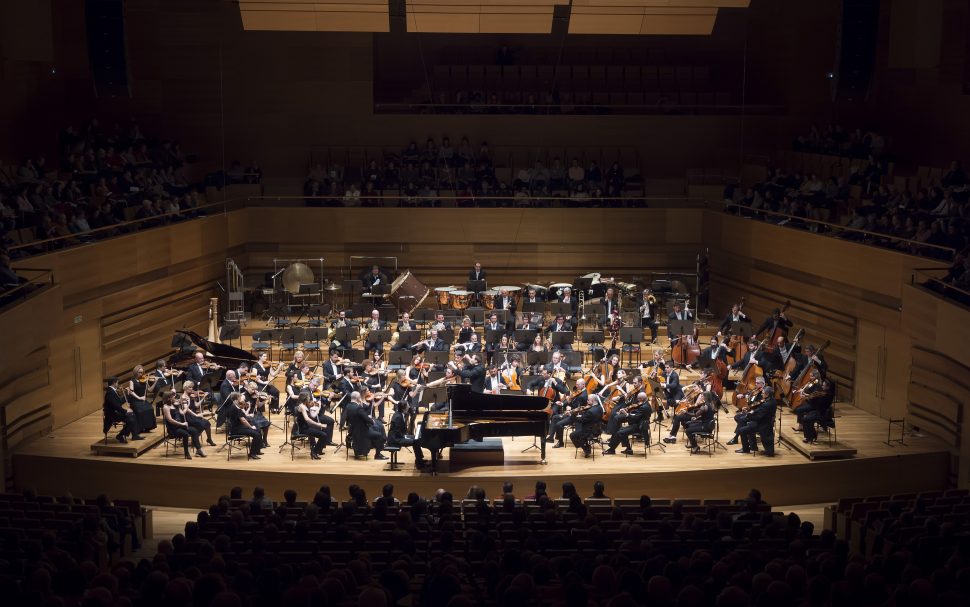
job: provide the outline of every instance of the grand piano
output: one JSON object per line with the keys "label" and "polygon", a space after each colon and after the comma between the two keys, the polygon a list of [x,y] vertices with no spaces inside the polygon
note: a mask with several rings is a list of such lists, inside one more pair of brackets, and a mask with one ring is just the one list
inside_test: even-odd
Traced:
{"label": "grand piano", "polygon": [[229,345],[211,341],[190,330],[176,330],[171,344],[178,349],[167,361],[168,367],[183,369],[187,367],[192,363],[196,349],[200,349],[207,354],[206,359],[223,367],[210,372],[206,377],[215,391],[224,377],[226,369],[236,369],[242,361],[251,364],[257,360],[256,356],[245,350]]}
{"label": "grand piano", "polygon": [[439,454],[442,449],[457,444],[486,437],[527,436],[538,437],[541,451],[541,461],[545,464],[545,437],[547,433],[548,416],[545,410],[549,403],[544,397],[507,394],[494,395],[472,392],[470,384],[456,384],[447,386],[451,408],[452,424],[448,423],[449,411],[426,412],[417,433],[422,447],[428,449],[431,454],[432,473],[435,473]]}

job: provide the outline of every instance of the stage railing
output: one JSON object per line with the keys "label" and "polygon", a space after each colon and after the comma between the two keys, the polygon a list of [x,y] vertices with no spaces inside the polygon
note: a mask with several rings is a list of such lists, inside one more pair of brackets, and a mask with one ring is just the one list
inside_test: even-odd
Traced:
{"label": "stage railing", "polygon": [[572,114],[587,115],[591,114],[602,115],[655,115],[678,114],[716,115],[770,115],[785,112],[785,105],[698,104],[663,103],[647,104],[573,103],[544,104],[540,103],[424,103],[378,102],[374,104],[375,113],[384,114],[469,114],[568,115]]}

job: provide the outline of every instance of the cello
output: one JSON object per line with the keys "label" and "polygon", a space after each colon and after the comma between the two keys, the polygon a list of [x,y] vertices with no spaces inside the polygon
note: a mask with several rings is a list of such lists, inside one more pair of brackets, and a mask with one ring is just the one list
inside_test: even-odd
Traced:
{"label": "cello", "polygon": [[[789,407],[793,410],[802,404],[805,398],[804,389],[811,377],[809,370],[816,367],[813,360],[809,358],[805,366],[791,384],[792,388],[791,395],[789,401]],[[827,340],[822,346],[817,349],[814,355],[820,354],[830,345],[831,341]]]}
{"label": "cello", "polygon": [[[696,324],[692,335],[679,335],[677,344],[671,346],[671,355],[672,359],[676,365],[685,366],[691,366],[696,362],[700,355],[700,348],[697,339],[698,330]],[[686,316],[690,316],[690,312],[689,307],[685,304],[684,311]]]}
{"label": "cello", "polygon": [[749,361],[743,370],[741,377],[737,383],[735,389],[733,396],[733,403],[739,410],[743,410],[747,409],[749,405],[748,400],[750,394],[755,390],[756,386],[755,381],[757,377],[764,375],[763,369],[758,365],[755,356],[759,347],[756,347],[748,351],[750,356]]}

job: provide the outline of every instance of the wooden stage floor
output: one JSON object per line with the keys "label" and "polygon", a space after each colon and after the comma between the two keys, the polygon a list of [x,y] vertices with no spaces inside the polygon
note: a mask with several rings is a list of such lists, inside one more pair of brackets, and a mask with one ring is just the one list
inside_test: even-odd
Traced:
{"label": "wooden stage floor", "polygon": [[[21,447],[13,454],[14,479],[18,490],[31,487],[43,493],[71,492],[77,496],[91,496],[104,492],[162,506],[203,508],[237,484],[249,495],[253,486],[264,486],[269,495],[281,495],[284,489],[293,488],[306,500],[322,485],[329,485],[336,497],[344,498],[348,484],[357,483],[371,496],[378,495],[383,484],[393,482],[398,493],[414,491],[427,496],[440,487],[463,495],[472,484],[484,487],[490,497],[500,494],[502,481],[514,481],[516,494],[529,494],[536,480],[546,479],[553,494],[563,481],[573,481],[584,496],[590,493],[594,480],[604,481],[610,496],[741,498],[753,487],[760,488],[769,502],[777,504],[819,503],[853,495],[886,494],[945,488],[950,456],[943,445],[931,437],[908,437],[906,446],[885,445],[888,422],[842,402],[837,407],[838,441],[857,450],[856,457],[814,462],[796,451],[780,446],[774,458],[734,453],[735,446],[717,450],[715,456],[689,454],[682,440],[662,451],[655,447],[645,459],[640,445],[638,457],[596,455],[595,459],[575,458],[573,448],[554,449],[547,444],[547,465],[540,464],[538,449],[520,453],[533,442],[525,437],[504,439],[505,464],[431,475],[415,470],[411,453],[401,451],[402,469],[388,472],[385,461],[346,459],[344,450],[328,449],[322,461],[313,461],[306,450],[297,451],[295,462],[290,460],[289,446],[279,454],[283,431],[271,428],[270,444],[260,461],[248,461],[243,453],[235,451],[231,462],[214,447],[207,447],[208,458],[186,461],[180,451],[166,455],[161,444],[136,458],[93,455],[90,445],[100,436],[101,414],[96,412]],[[721,443],[733,434],[733,414],[720,413]],[[794,416],[786,412],[782,423],[787,427],[794,425]],[[217,432],[213,440],[221,444],[223,435]]]}

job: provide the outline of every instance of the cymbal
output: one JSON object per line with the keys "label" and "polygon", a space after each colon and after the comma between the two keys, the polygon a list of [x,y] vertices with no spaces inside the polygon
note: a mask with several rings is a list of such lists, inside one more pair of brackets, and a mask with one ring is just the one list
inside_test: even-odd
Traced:
{"label": "cymbal", "polygon": [[342,289],[342,286],[336,283],[329,283],[325,288],[325,290],[332,291],[338,291]]}
{"label": "cymbal", "polygon": [[688,291],[685,283],[679,280],[671,280],[671,289],[676,292],[680,294],[686,294]]}

